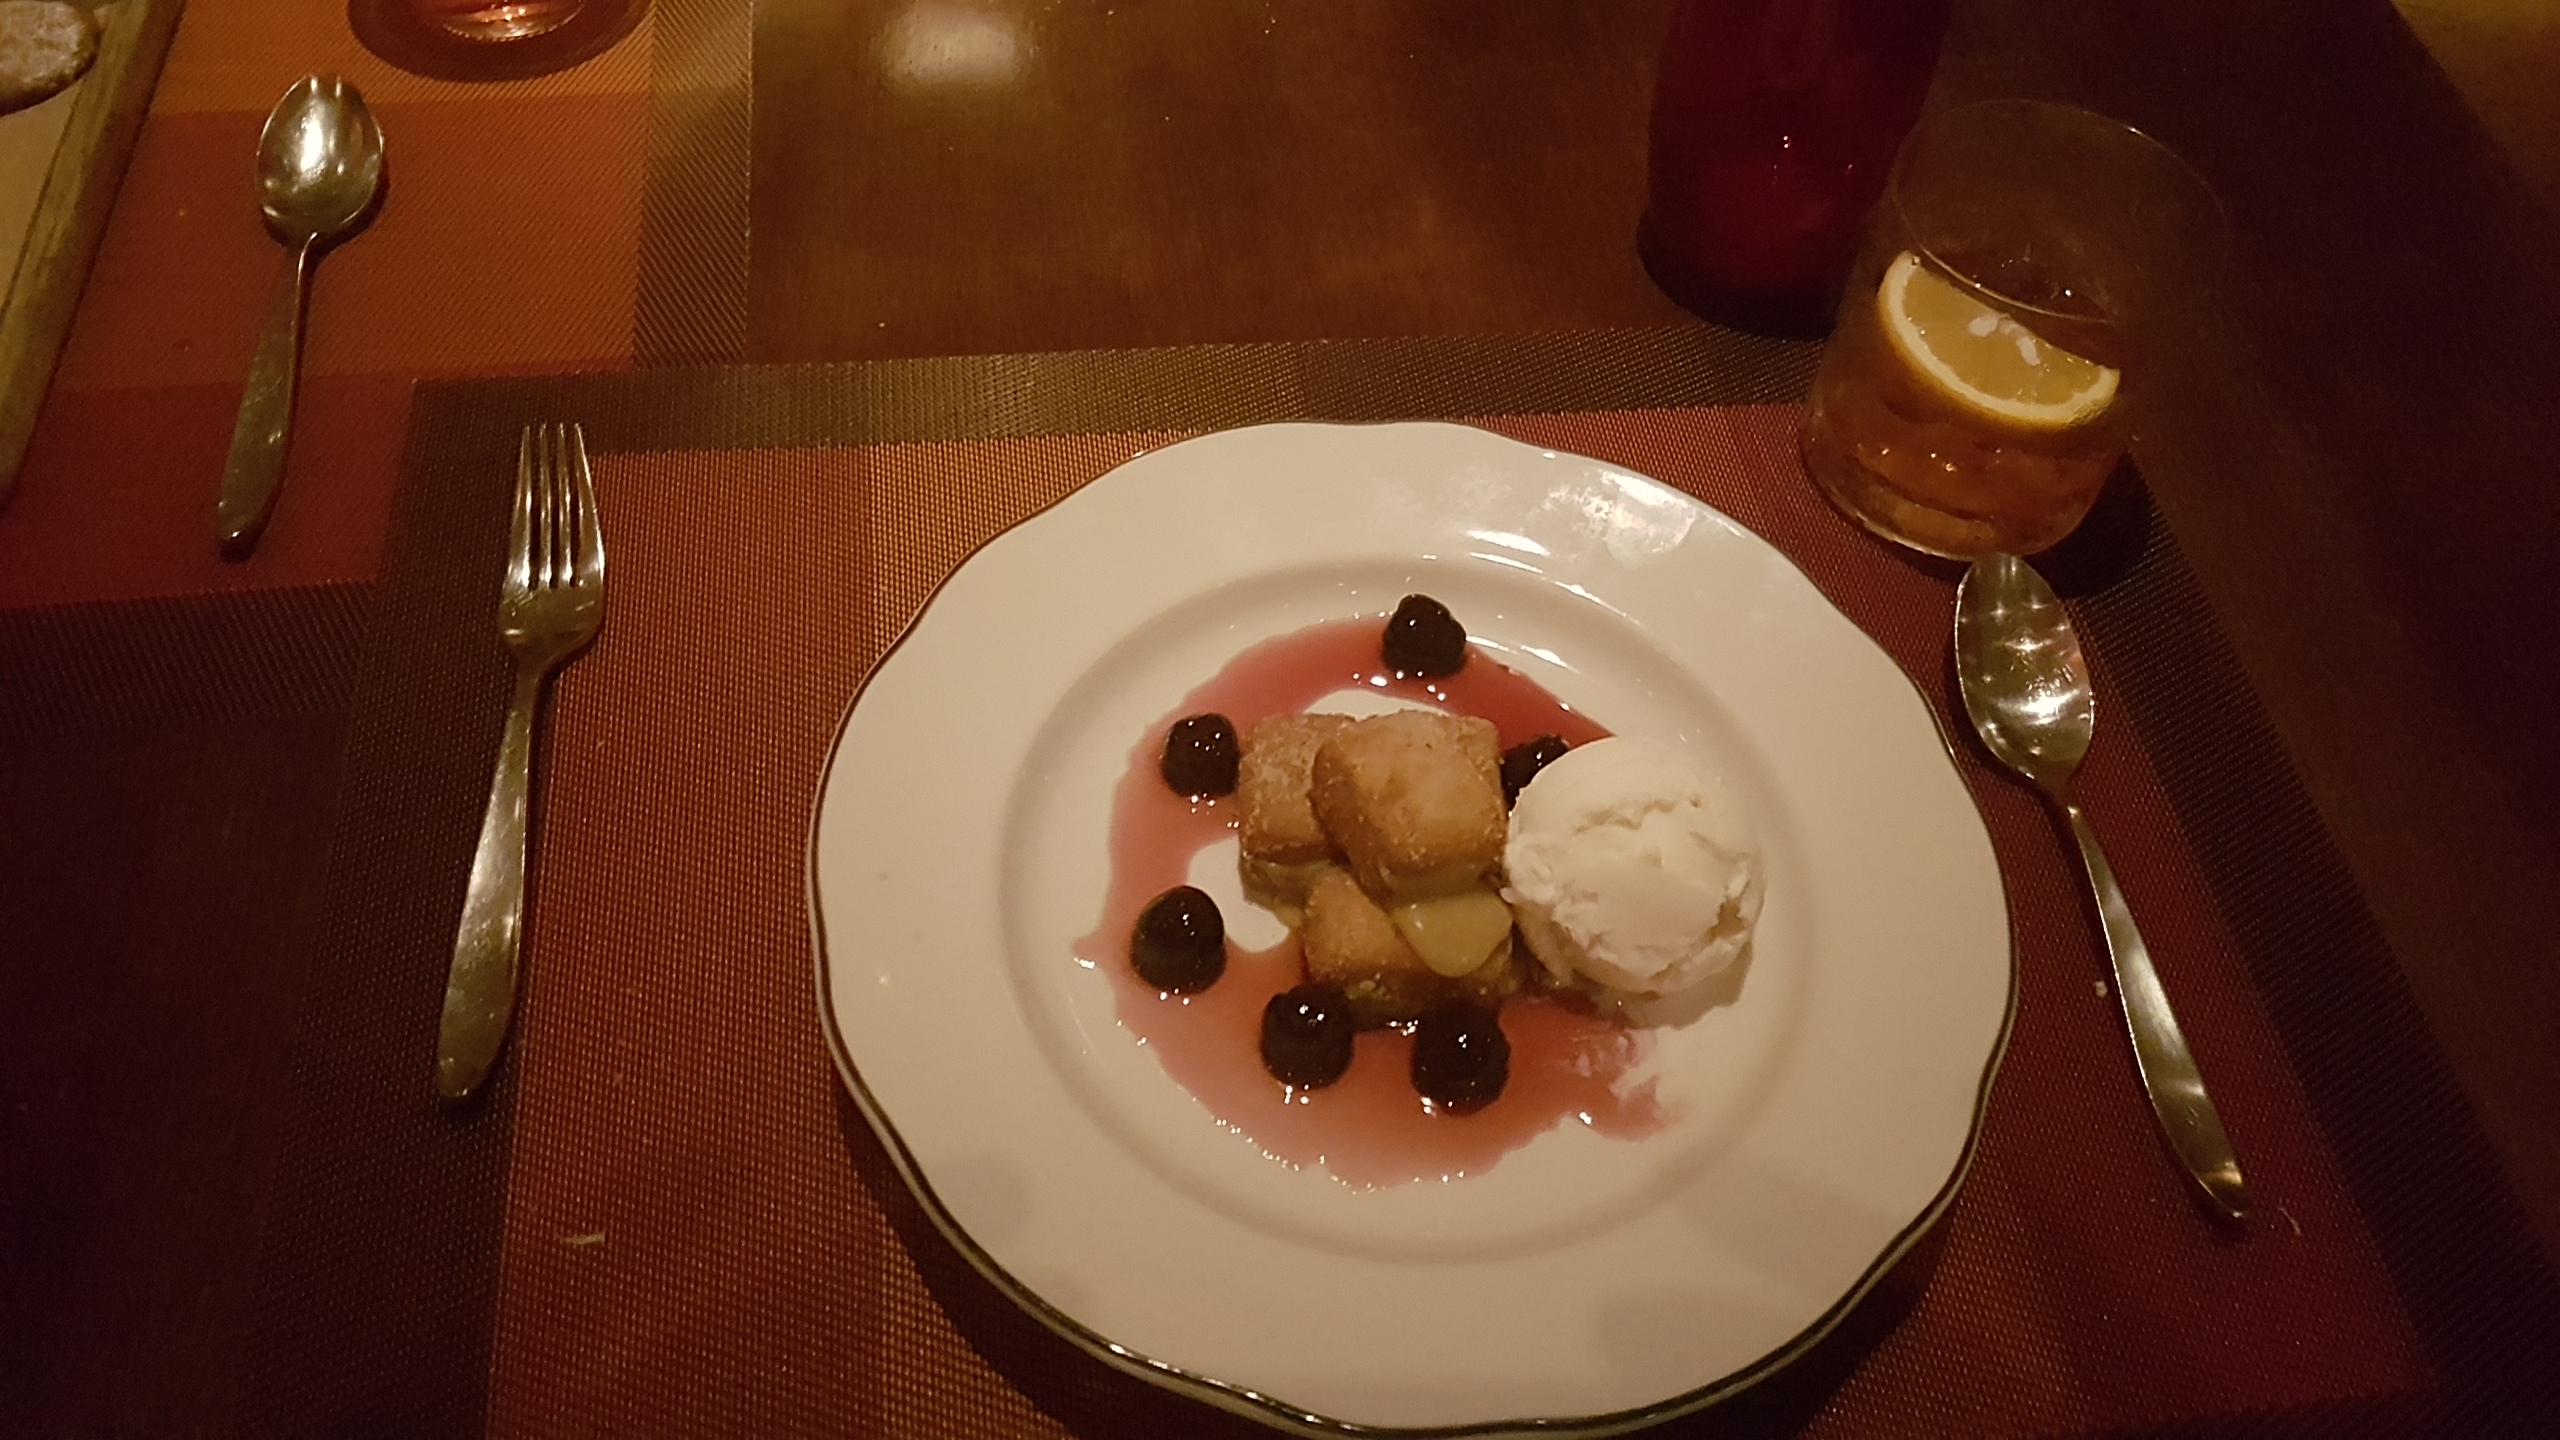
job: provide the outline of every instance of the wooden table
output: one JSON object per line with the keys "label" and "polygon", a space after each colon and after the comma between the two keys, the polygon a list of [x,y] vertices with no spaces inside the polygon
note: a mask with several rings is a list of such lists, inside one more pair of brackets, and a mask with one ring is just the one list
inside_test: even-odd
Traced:
{"label": "wooden table", "polygon": [[[434,375],[689,363],[839,361],[1141,346],[1690,325],[1635,261],[1647,95],[1664,5],[1272,4],[1244,12],[1169,0],[1030,11],[807,1],[662,0],[634,40],[566,76],[488,95],[647,201],[608,225],[543,201],[546,172],[492,162],[487,225],[595,246],[584,291],[549,330],[506,327],[489,304],[404,350],[323,309],[305,441],[264,572],[223,571],[211,557],[212,470],[200,476],[203,554],[104,537],[182,535],[192,491],[140,483],[103,500],[82,477],[197,464],[228,424],[224,357],[118,353],[151,331],[155,284],[262,295],[271,254],[253,225],[151,209],[156,176],[246,150],[225,84],[249,91],[353,47],[334,4],[279,7],[252,40],[212,54],[225,5],[194,0],[17,500],[0,515],[0,590],[0,1029],[0,1427],[43,1433],[222,1431],[239,1423],[255,1247],[290,1118],[279,1113],[409,382]],[[2098,7],[1978,0],[1958,6],[1936,99],[2019,93],[2092,105],[2151,130],[2193,160],[2227,200],[2238,245],[2224,303],[2141,458],[2144,476],[2414,996],[2547,1262],[2560,1249],[2560,942],[2547,917],[2560,885],[2560,588],[2560,489],[2549,481],[2560,367],[2560,227],[2526,192],[2384,0]],[[393,144],[394,205],[477,204],[468,172],[402,167],[403,142],[449,120],[448,94],[376,94]],[[330,264],[358,273],[443,263],[392,212]],[[143,423],[122,452],[82,441],[102,410],[147,399],[196,418]],[[207,646],[251,611],[282,617],[245,671]],[[155,272],[169,235],[216,257],[203,272]],[[324,488],[330,466],[374,482]]]}

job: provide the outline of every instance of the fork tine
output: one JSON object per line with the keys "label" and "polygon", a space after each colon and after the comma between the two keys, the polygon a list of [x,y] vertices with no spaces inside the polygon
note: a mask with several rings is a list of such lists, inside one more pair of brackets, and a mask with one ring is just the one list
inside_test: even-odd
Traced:
{"label": "fork tine", "polygon": [[573,565],[577,544],[577,533],[580,520],[575,475],[569,444],[568,426],[564,423],[554,425],[554,440],[558,463],[555,476],[556,513],[560,519],[555,538],[555,583],[565,588],[574,583]]}
{"label": "fork tine", "polygon": [[569,426],[571,467],[576,487],[573,507],[577,516],[577,544],[575,582],[581,584],[596,584],[602,582],[605,566],[605,556],[600,530],[598,506],[594,491],[592,471],[580,423]]}
{"label": "fork tine", "polygon": [[559,537],[558,579],[564,587],[577,583],[575,565],[584,530],[590,522],[581,501],[577,455],[572,443],[572,426],[563,422],[558,428],[560,458],[559,499],[562,526]]}
{"label": "fork tine", "polygon": [[536,504],[543,512],[543,551],[535,565],[545,590],[561,581],[561,429],[556,425],[543,425],[543,437],[532,446],[532,454],[541,457],[537,478],[544,492]]}
{"label": "fork tine", "polygon": [[510,530],[510,546],[506,579],[511,588],[521,590],[529,588],[532,582],[531,565],[534,552],[533,521],[533,495],[535,487],[535,427],[527,426],[520,439],[517,481]]}
{"label": "fork tine", "polygon": [[560,518],[557,499],[558,485],[557,426],[545,425],[537,442],[537,507],[539,522],[537,533],[538,552],[536,581],[539,586],[546,589],[558,584],[557,553]]}

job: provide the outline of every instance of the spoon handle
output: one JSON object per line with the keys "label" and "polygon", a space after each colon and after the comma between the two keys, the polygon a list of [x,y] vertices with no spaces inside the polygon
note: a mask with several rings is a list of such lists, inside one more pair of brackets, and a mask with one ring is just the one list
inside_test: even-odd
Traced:
{"label": "spoon handle", "polygon": [[2069,822],[2097,904],[2123,1010],[2145,1089],[2166,1138],[2210,1202],[2231,1220],[2245,1219],[2251,1206],[2240,1167],[2115,876],[2077,802],[2062,792],[2054,797]]}
{"label": "spoon handle", "polygon": [[290,269],[273,292],[251,365],[222,482],[218,508],[218,529],[225,554],[240,559],[253,549],[272,510],[282,480],[298,378],[301,332],[314,246],[306,242],[293,248]]}

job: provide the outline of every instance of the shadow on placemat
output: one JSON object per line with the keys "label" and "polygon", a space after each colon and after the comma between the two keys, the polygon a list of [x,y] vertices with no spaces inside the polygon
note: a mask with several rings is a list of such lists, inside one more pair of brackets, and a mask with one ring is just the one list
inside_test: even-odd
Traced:
{"label": "shadow on placemat", "polygon": [[[831,1087],[837,1121],[856,1171],[887,1217],[933,1296],[971,1347],[1039,1409],[1078,1435],[1179,1435],[1207,1440],[1266,1440],[1273,1432],[1262,1424],[1134,1378],[1095,1360],[1013,1303],[949,1244],[922,1208],[841,1082]],[[1647,1433],[1666,1436],[1775,1437],[1796,1435],[1822,1409],[1874,1348],[1908,1316],[1926,1290],[1944,1247],[1942,1226],[1933,1228],[1832,1331],[1798,1359],[1738,1395],[1701,1413],[1668,1422]]]}
{"label": "shadow on placemat", "polygon": [[2135,463],[2128,457],[2118,463],[2083,522],[2068,536],[2036,557],[2037,568],[2059,595],[2072,599],[2108,590],[2127,578],[2146,555],[2153,531],[2154,509],[2148,486]]}

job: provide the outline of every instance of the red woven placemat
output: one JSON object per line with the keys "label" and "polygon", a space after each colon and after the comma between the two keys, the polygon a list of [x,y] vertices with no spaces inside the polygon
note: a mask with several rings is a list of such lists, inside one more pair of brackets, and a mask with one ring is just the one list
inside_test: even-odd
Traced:
{"label": "red woven placemat", "polygon": [[[674,103],[664,72],[691,63],[688,85],[717,77],[696,61],[699,3],[663,4],[602,55],[536,80],[473,84],[425,78],[396,69],[357,42],[344,0],[189,0],[103,236],[14,495],[0,476],[0,610],[368,582],[378,565],[413,383],[424,377],[621,367],[664,350],[643,334],[642,274],[666,247],[649,223],[699,188],[665,171],[679,141],[659,112]],[[314,271],[287,483],[256,555],[243,564],[219,557],[210,519],[258,328],[287,256],[261,222],[248,181],[267,108],[303,73],[337,73],[359,86],[385,132],[388,187],[373,219]]]}
{"label": "red woven placemat", "polygon": [[[867,668],[953,566],[991,535],[1170,434],[1119,434],[764,451],[691,451],[610,457],[599,478],[616,587],[604,637],[557,685],[517,1072],[489,1420],[494,1431],[1094,1434],[1220,1427],[1228,1420],[1115,1375],[1011,1313],[926,1228],[839,1097],[817,1021],[801,879],[809,805],[838,718]],[[2054,832],[2031,794],[1964,756],[2010,885],[2022,974],[2019,1019],[1973,1173],[1888,1333],[1861,1341],[1783,1423],[1821,1433],[2082,1434],[2394,1404],[2428,1389],[2429,1369],[2136,734],[2103,725],[2082,787],[2250,1172],[2261,1215],[2244,1237],[2215,1232],[2188,1201],[2136,1086],[2094,931]],[[1819,504],[1793,461],[1791,407],[1746,406],[1551,415],[1481,422],[1522,439],[1624,463],[1702,496],[1783,549],[1946,710],[1948,583],[1885,553]]]}

